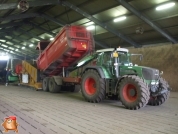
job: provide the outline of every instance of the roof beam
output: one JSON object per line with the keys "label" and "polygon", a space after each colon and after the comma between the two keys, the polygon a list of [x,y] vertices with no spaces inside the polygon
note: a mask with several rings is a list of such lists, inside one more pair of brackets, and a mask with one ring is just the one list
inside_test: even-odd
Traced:
{"label": "roof beam", "polygon": [[25,34],[33,38],[35,38],[41,41],[41,40],[45,40],[44,39],[35,35],[30,33],[31,32],[27,32],[21,28],[18,28],[17,30],[24,34]]}
{"label": "roof beam", "polygon": [[24,23],[18,22],[12,22],[14,23],[10,22],[9,23],[1,24],[0,23],[0,28],[15,27],[14,26],[24,25],[22,24]]}
{"label": "roof beam", "polygon": [[133,7],[130,5],[124,0],[117,0],[119,3],[131,12],[141,19],[157,31],[162,35],[165,37],[174,44],[178,43],[177,42],[176,40],[163,30],[153,22],[150,20],[145,16],[138,11]]}
{"label": "roof beam", "polygon": [[64,22],[62,22],[51,17],[45,14],[41,14],[41,18],[42,17],[51,21],[61,26],[64,26],[65,25]]}
{"label": "roof beam", "polygon": [[[0,47],[0,51],[6,52],[11,54],[10,55],[14,56],[12,57],[14,58],[23,59],[25,57],[21,55],[16,53],[14,54],[15,53],[11,53],[5,50],[3,50],[7,48],[3,47],[1,49]],[[28,58],[29,58],[29,57],[28,56]]]}
{"label": "roof beam", "polygon": [[[25,54],[31,54],[34,55],[34,53],[36,54],[35,52],[32,51],[29,51],[29,49],[25,49],[23,51],[26,51]],[[7,41],[13,43],[13,44],[17,44],[16,42],[13,41],[12,40],[8,39],[5,37],[5,38],[0,38]],[[10,47],[14,48],[14,49],[22,49],[17,47],[17,46],[14,45],[13,46],[6,43],[7,46]],[[25,45],[22,46],[27,47]],[[3,41],[2,43],[4,43]],[[15,47],[15,48],[14,47]],[[28,51],[27,50],[28,50]]]}
{"label": "roof beam", "polygon": [[[8,48],[9,47],[11,47],[15,49],[16,49],[20,49],[16,47],[16,48],[13,47],[15,46],[12,46],[4,42],[0,41],[1,45],[0,47],[1,47],[10,51],[15,51],[16,53],[16,54],[24,56],[27,55],[29,56],[27,57],[34,57],[30,55],[27,54],[29,53],[23,53],[22,51],[18,51],[12,50]],[[2,46],[3,44],[7,46],[9,46],[7,47],[6,47]]]}
{"label": "roof beam", "polygon": [[38,29],[50,34],[50,35],[55,36],[56,36],[56,34],[45,29],[36,24],[32,22],[29,22],[27,23],[33,26]]}
{"label": "roof beam", "polygon": [[100,42],[95,40],[95,43],[99,46],[103,48],[108,48],[110,47],[106,44],[104,44]]}
{"label": "roof beam", "polygon": [[12,15],[4,18],[0,18],[0,21],[10,20],[9,21],[21,19],[31,18],[35,17],[40,16],[39,14],[35,13],[28,13],[26,14],[22,14]]}
{"label": "roof beam", "polygon": [[[54,5],[59,4],[59,1],[57,0],[49,0],[51,1],[47,0],[39,0],[37,1],[28,1],[29,5],[29,7],[35,7],[39,6]],[[17,1],[16,3],[2,4],[0,4],[0,10],[4,10],[9,9],[7,10],[12,9],[17,9],[18,3]]]}
{"label": "roof beam", "polygon": [[85,12],[79,8],[72,4],[66,1],[61,1],[62,5],[65,6],[69,7],[70,8],[79,13],[85,17],[99,25],[103,28],[119,37],[120,38],[121,38],[127,42],[135,47],[142,47],[137,43],[135,42],[131,39],[127,37],[117,30],[116,30],[108,25],[99,21],[99,20],[95,18],[91,15],[90,15],[86,12]]}

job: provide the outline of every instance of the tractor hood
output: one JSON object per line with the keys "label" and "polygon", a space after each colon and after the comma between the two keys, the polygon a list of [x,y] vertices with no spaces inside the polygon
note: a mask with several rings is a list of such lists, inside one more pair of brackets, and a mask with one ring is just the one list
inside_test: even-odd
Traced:
{"label": "tractor hood", "polygon": [[158,80],[159,78],[159,70],[154,68],[147,67],[141,66],[142,68],[142,74],[144,79],[149,80]]}
{"label": "tractor hood", "polygon": [[158,69],[142,66],[120,66],[120,70],[122,75],[134,74],[139,76],[145,79],[146,80],[158,80],[159,78],[159,71]]}
{"label": "tractor hood", "polygon": [[81,67],[86,65],[87,64],[91,61],[95,59],[97,55],[95,54],[91,55],[85,57],[78,62],[73,68],[73,70],[74,70]]}

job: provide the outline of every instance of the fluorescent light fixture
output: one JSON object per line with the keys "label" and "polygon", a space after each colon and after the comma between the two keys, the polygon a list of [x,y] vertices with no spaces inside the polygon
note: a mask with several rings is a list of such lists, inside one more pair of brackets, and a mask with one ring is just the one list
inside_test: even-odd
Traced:
{"label": "fluorescent light fixture", "polygon": [[121,17],[116,18],[112,21],[117,22],[122,21],[126,19],[126,16],[123,16]]}
{"label": "fluorescent light fixture", "polygon": [[50,38],[50,41],[54,40],[54,38]]}
{"label": "fluorescent light fixture", "polygon": [[13,51],[9,51],[12,53],[13,53]]}
{"label": "fluorescent light fixture", "polygon": [[96,27],[93,25],[86,27],[87,30],[92,30]]}
{"label": "fluorescent light fixture", "polygon": [[94,22],[89,22],[85,25],[90,25],[94,24]]}
{"label": "fluorescent light fixture", "polygon": [[33,47],[33,44],[28,45],[31,47]]}
{"label": "fluorescent light fixture", "polygon": [[156,7],[156,10],[163,10],[174,6],[176,4],[173,2],[164,4],[161,5]]}
{"label": "fluorescent light fixture", "polygon": [[14,50],[17,51],[18,51],[18,49]]}
{"label": "fluorescent light fixture", "polygon": [[0,60],[8,60],[9,58],[9,56],[0,56]]}
{"label": "fluorescent light fixture", "polygon": [[25,49],[25,47],[22,47],[22,49]]}
{"label": "fluorescent light fixture", "polygon": [[9,47],[6,45],[1,45],[4,47]]}

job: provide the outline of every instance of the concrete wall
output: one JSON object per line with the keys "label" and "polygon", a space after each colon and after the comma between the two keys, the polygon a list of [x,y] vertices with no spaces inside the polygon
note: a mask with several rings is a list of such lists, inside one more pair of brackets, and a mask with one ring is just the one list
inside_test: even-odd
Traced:
{"label": "concrete wall", "polygon": [[156,68],[163,71],[164,73],[162,77],[167,80],[169,84],[173,90],[174,91],[178,91],[178,44],[175,45],[169,44],[165,45],[162,45],[145,47],[141,48],[127,48],[129,49],[131,53],[139,53],[143,54],[143,60],[141,61],[140,62],[139,57],[136,57],[132,58],[134,64]]}

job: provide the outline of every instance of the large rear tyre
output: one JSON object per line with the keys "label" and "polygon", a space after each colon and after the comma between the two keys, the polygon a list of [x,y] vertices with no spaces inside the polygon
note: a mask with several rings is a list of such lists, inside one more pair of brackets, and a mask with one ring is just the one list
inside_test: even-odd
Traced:
{"label": "large rear tyre", "polygon": [[52,93],[56,93],[60,92],[61,86],[57,85],[53,77],[52,76],[49,80],[49,91]]}
{"label": "large rear tyre", "polygon": [[[170,92],[171,91],[167,91],[167,92],[164,93],[155,97],[151,96],[150,97],[148,104],[149,105],[154,106],[158,106],[162,104],[169,98]],[[167,82],[162,78],[160,78],[159,83],[159,87],[158,88],[162,90],[166,89],[169,90],[170,87],[169,86]]]}
{"label": "large rear tyre", "polygon": [[125,76],[121,81],[119,85],[119,96],[120,100],[124,106],[128,109],[132,110],[136,110],[141,108],[145,106],[148,102],[150,94],[147,84],[140,78],[137,76]]}
{"label": "large rear tyre", "polygon": [[51,79],[47,77],[43,79],[43,81],[42,85],[43,91],[48,92],[49,90],[49,79]]}
{"label": "large rear tyre", "polygon": [[81,91],[83,96],[88,102],[97,103],[101,101],[105,98],[105,83],[104,79],[100,78],[100,76],[97,71],[93,70],[94,69],[90,69],[88,70],[83,74],[81,84]]}

